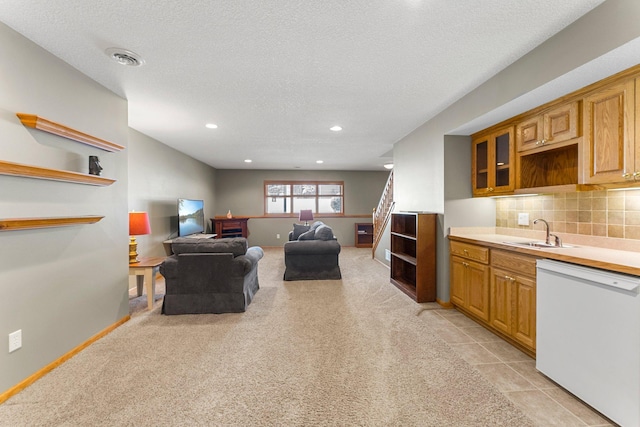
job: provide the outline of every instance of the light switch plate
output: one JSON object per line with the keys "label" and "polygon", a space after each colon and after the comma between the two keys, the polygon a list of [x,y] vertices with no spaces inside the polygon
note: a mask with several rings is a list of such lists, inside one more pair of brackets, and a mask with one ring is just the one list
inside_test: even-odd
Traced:
{"label": "light switch plate", "polygon": [[518,225],[524,225],[528,226],[529,224],[529,214],[527,213],[518,213]]}

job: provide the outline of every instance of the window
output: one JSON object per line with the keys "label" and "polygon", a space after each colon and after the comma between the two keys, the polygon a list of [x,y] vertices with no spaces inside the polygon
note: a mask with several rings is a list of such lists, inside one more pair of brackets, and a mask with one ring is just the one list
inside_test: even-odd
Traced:
{"label": "window", "polygon": [[311,181],[265,181],[264,185],[265,197],[265,215],[297,216],[302,209],[311,209],[314,214],[329,215],[344,215],[344,185],[342,181],[335,182]]}

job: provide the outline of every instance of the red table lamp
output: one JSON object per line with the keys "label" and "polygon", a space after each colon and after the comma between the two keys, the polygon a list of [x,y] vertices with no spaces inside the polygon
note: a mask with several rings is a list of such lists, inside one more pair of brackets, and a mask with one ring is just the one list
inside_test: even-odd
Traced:
{"label": "red table lamp", "polygon": [[299,215],[299,221],[304,221],[306,226],[307,224],[308,226],[308,221],[313,221],[313,219],[314,219],[312,210],[300,210]]}
{"label": "red table lamp", "polygon": [[129,264],[138,262],[137,257],[137,244],[135,236],[138,235],[144,235],[152,233],[147,212],[129,212],[129,233],[130,237],[129,248]]}

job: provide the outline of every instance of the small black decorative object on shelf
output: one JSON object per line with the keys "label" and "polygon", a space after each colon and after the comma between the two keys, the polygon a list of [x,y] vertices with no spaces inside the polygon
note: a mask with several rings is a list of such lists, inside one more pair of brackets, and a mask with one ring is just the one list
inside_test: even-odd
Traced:
{"label": "small black decorative object on shelf", "polygon": [[93,175],[100,176],[100,174],[103,169],[100,164],[98,156],[89,156],[89,174]]}

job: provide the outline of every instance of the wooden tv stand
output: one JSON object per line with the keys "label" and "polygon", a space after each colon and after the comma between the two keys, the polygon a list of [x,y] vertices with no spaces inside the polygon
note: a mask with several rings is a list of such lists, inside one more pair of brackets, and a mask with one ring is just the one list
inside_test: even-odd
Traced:
{"label": "wooden tv stand", "polygon": [[217,236],[214,238],[241,237],[248,238],[248,232],[247,223],[249,219],[248,217],[233,217],[231,218],[221,217],[210,218],[212,222],[212,228]]}

